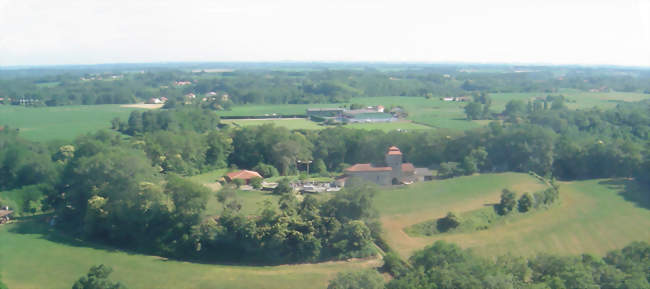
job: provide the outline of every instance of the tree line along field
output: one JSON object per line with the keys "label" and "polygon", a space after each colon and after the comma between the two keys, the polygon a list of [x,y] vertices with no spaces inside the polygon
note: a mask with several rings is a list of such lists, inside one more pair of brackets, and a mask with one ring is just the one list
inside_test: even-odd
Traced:
{"label": "tree line along field", "polygon": [[115,270],[111,277],[121,281],[131,288],[264,288],[325,288],[328,281],[341,271],[352,271],[379,266],[381,261],[375,258],[350,262],[343,261],[314,264],[270,266],[247,266],[204,264],[167,260],[163,258],[125,252],[68,239],[47,228],[42,218],[37,218],[21,223],[0,227],[0,261],[0,270],[5,284],[12,289],[44,288],[61,289],[68,288],[92,266],[101,263],[112,266]]}
{"label": "tree line along field", "polygon": [[[20,128],[22,138],[38,141],[48,141],[56,139],[73,140],[77,135],[102,129],[110,128],[110,120],[116,117],[127,120],[130,112],[139,108],[133,106],[107,105],[87,105],[44,107],[27,107],[8,105],[0,105],[0,125],[8,125],[13,128]],[[355,97],[349,102],[367,105],[403,106],[408,113],[405,122],[383,123],[363,123],[347,125],[348,127],[372,130],[377,129],[387,131],[401,129],[409,130],[432,129],[444,129],[452,131],[461,131],[485,125],[490,121],[482,120],[468,121],[463,110],[466,103],[460,102],[446,102],[436,98],[388,96],[384,97]],[[572,109],[585,109],[594,107],[611,108],[622,101],[635,101],[650,98],[649,94],[620,92],[586,92],[574,90],[563,90],[558,93],[566,96],[569,101],[565,104]],[[217,115],[226,117],[239,116],[292,115],[303,115],[307,108],[315,108],[338,107],[346,103],[329,104],[236,105],[229,111],[218,111]],[[320,129],[325,127],[305,119],[292,119],[288,120],[270,119],[268,120],[224,120],[225,123],[236,123],[241,126],[256,125],[271,123],[291,129]],[[493,101],[491,109],[496,112],[502,111],[508,101],[516,99],[527,101],[536,97],[544,97],[550,93],[493,93],[489,95]]]}

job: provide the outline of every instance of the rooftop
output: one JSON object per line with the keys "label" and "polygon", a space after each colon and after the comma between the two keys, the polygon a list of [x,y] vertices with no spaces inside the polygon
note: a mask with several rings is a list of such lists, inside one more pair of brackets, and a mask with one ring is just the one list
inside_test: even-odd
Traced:
{"label": "rooftop", "polygon": [[401,151],[395,146],[391,146],[388,151],[388,155],[402,155]]}
{"label": "rooftop", "polygon": [[355,172],[384,171],[392,171],[392,167],[377,167],[371,165],[371,164],[365,163],[367,164],[356,164],[344,170],[346,171]]}
{"label": "rooftop", "polygon": [[402,171],[415,171],[415,168],[413,164],[411,163],[403,163],[401,166]]}
{"label": "rooftop", "polygon": [[245,179],[258,178],[262,178],[262,176],[258,173],[254,171],[246,170],[242,170],[240,171],[232,172],[226,174],[228,178],[233,179]]}

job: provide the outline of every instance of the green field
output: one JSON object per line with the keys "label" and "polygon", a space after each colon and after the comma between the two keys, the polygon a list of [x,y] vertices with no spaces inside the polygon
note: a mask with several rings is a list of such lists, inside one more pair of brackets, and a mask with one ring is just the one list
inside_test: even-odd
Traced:
{"label": "green field", "polygon": [[492,110],[501,111],[504,109],[507,102],[514,99],[525,101],[539,97],[545,97],[548,95],[557,95],[562,94],[569,100],[566,104],[570,109],[586,109],[594,107],[598,107],[606,109],[613,108],[620,102],[632,102],[650,98],[650,94],[621,92],[587,92],[569,89],[564,89],[557,93],[495,93],[490,95],[493,101]]}
{"label": "green field", "polygon": [[444,216],[449,211],[460,213],[478,209],[497,203],[502,188],[509,188],[519,193],[537,191],[545,186],[526,174],[506,174],[491,174],[457,178],[418,184],[409,187],[382,191],[377,198],[377,204],[381,213],[387,240],[402,256],[407,257],[414,251],[439,240],[445,240],[473,250],[482,255],[493,256],[509,253],[516,255],[531,255],[538,252],[546,252],[560,254],[573,254],[588,253],[603,254],[609,250],[621,248],[630,242],[638,240],[650,240],[650,206],[650,199],[639,197],[640,193],[631,180],[594,180],[563,183],[560,188],[560,203],[546,210],[538,210],[494,226],[488,230],[463,233],[440,234],[428,237],[413,237],[406,234],[403,229],[415,224]]}
{"label": "green field", "polygon": [[69,141],[82,134],[96,131],[100,129],[110,129],[110,120],[117,117],[127,120],[130,113],[136,108],[126,108],[119,105],[105,105],[42,107],[35,108],[9,105],[0,105],[0,125],[7,125],[13,128],[19,128],[21,136],[27,139],[38,141],[48,141],[57,139],[62,140]]}
{"label": "green field", "polygon": [[[110,128],[110,120],[116,117],[126,120],[130,112],[139,108],[116,105],[101,105],[46,107],[33,108],[0,104],[0,125],[8,125],[14,128],[20,128],[22,137],[37,141],[48,141],[58,139],[69,141],[81,134],[95,131],[99,129]],[[490,121],[466,121],[463,108],[465,103],[443,101],[438,98],[426,99],[422,97],[399,97],[367,97],[353,98],[350,102],[366,105],[402,105],[408,113],[407,119],[411,122],[353,124],[346,127],[372,130],[377,129],[388,131],[400,129],[413,130],[436,128],[460,131],[484,125]],[[560,91],[571,101],[566,105],[573,109],[582,109],[594,107],[611,108],[622,101],[635,101],[650,98],[649,94],[616,92],[596,93],[568,90]],[[284,105],[235,105],[231,111],[221,111],[216,114],[222,116],[260,116],[276,114],[304,114],[307,108],[337,107],[343,104],[288,104]],[[275,120],[225,120],[225,122],[235,122],[242,126],[263,124],[269,122],[292,129],[317,129],[324,128],[316,123],[303,119]],[[508,101],[515,99],[528,100],[537,97],[545,97],[549,93],[490,93],[493,100],[492,111],[501,112]]]}
{"label": "green field", "polygon": [[381,261],[374,259],[349,262],[329,262],[317,264],[270,266],[246,266],[201,264],[168,260],[158,257],[124,252],[71,240],[48,230],[42,220],[31,220],[20,223],[0,226],[0,274],[9,288],[16,289],[48,288],[55,289],[70,288],[75,281],[87,272],[90,266],[101,264],[112,266],[114,271],[110,278],[124,282],[129,288],[141,289],[156,288],[204,288],[326,288],[328,280],[334,277],[337,272],[356,270],[380,265]]}

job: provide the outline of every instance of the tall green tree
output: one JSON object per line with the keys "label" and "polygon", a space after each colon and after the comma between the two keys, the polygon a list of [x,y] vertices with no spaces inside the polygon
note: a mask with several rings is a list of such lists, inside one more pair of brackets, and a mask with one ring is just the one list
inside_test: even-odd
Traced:
{"label": "tall green tree", "polygon": [[384,284],[383,277],[378,273],[374,270],[364,270],[360,271],[339,273],[338,274],[335,279],[331,280],[327,288],[330,289],[379,289],[384,288]]}
{"label": "tall green tree", "polygon": [[513,192],[507,189],[503,189],[501,196],[500,201],[498,208],[501,215],[505,215],[512,211],[516,205],[517,203],[516,194]]}
{"label": "tall green tree", "polygon": [[126,286],[119,282],[112,281],[108,278],[112,272],[112,268],[102,264],[100,265],[91,267],[86,275],[82,277],[73,284],[72,288],[75,289],[126,289]]}

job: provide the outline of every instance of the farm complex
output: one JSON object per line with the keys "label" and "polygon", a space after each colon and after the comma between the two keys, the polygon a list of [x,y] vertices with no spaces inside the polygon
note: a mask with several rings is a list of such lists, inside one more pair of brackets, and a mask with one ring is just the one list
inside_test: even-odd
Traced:
{"label": "farm complex", "polygon": [[347,178],[352,177],[356,177],[380,185],[386,186],[386,185],[409,184],[418,181],[431,180],[432,175],[427,168],[415,168],[412,163],[403,163],[403,159],[402,152],[395,146],[391,146],[388,150],[385,156],[385,166],[379,166],[368,163],[360,164],[356,164],[346,169],[343,181]]}

